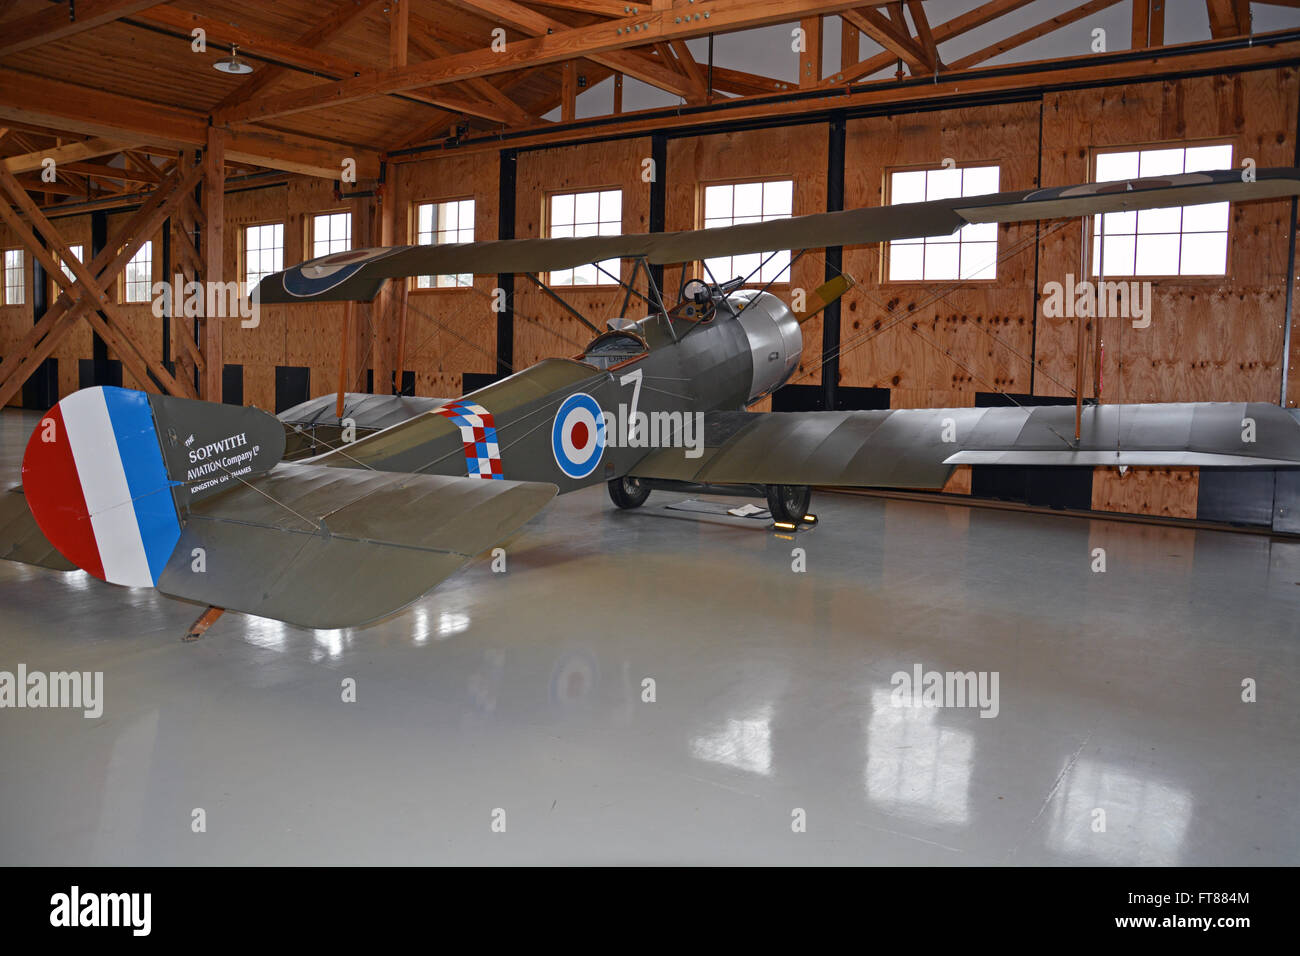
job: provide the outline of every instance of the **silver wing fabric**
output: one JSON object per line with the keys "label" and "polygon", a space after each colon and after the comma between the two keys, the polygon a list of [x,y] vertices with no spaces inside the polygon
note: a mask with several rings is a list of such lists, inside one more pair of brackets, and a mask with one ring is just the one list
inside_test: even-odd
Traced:
{"label": "silver wing fabric", "polygon": [[1080,440],[1075,442],[1075,410],[1072,405],[1056,406],[771,413],[723,412],[705,414],[704,449],[698,458],[687,458],[687,448],[665,448],[651,452],[631,469],[632,476],[720,484],[789,484],[931,489],[941,487],[958,464],[1286,467],[1300,466],[1300,424],[1295,413],[1266,403],[1183,403],[1092,406],[1083,408]]}
{"label": "silver wing fabric", "polygon": [[370,300],[390,278],[432,274],[547,272],[611,258],[644,257],[652,264],[668,264],[781,249],[816,249],[949,234],[970,223],[1023,221],[1226,201],[1258,200],[1300,194],[1300,168],[1259,169],[1248,183],[1240,169],[1022,191],[815,214],[765,222],[690,231],[556,239],[523,239],[354,250],[315,259],[263,279],[256,293],[261,304],[309,301]]}

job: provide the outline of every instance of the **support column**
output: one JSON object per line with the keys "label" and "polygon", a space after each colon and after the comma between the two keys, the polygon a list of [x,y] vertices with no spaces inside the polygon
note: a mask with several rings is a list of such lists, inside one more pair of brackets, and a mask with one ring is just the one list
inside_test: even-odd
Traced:
{"label": "support column", "polygon": [[[224,160],[225,134],[220,128],[209,126],[207,136],[207,143],[203,158],[203,211],[204,215],[202,248],[205,283],[224,282]],[[219,316],[204,316],[201,332],[201,346],[204,362],[201,378],[201,399],[212,402],[222,402],[222,374],[224,365],[222,343],[222,324]],[[217,298],[209,295],[205,299]]]}
{"label": "support column", "polygon": [[[515,289],[515,274],[503,273],[497,276],[497,287],[505,292],[503,311],[497,313],[497,373],[500,378],[512,374],[514,357],[513,352],[514,321],[513,300]],[[498,239],[511,239],[515,238],[517,151],[512,149],[501,150],[499,168]]]}
{"label": "support column", "polygon": [[[124,383],[111,381],[108,345],[97,332],[92,332],[92,384],[96,386],[109,385],[120,385]],[[101,210],[91,212],[91,236],[90,261],[94,261],[103,251],[107,242],[107,214]]]}
{"label": "support column", "polygon": [[[823,408],[828,411],[836,409],[838,379],[840,366],[839,351],[841,344],[841,295],[824,309],[822,319],[822,362]],[[844,210],[846,137],[846,119],[843,113],[833,115],[829,123],[827,181],[827,211],[832,212]],[[827,281],[840,275],[843,265],[843,249],[840,245],[825,249],[825,277]]]}

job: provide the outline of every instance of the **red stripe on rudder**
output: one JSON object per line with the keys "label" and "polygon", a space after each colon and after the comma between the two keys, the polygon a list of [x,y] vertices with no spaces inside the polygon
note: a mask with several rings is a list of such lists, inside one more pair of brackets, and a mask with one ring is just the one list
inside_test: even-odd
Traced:
{"label": "red stripe on rudder", "polygon": [[[104,579],[104,571],[60,407],[56,404],[38,424],[28,442],[22,465],[22,480],[25,497],[40,529],[63,556],[97,578]],[[53,441],[45,441],[49,419],[53,421]]]}

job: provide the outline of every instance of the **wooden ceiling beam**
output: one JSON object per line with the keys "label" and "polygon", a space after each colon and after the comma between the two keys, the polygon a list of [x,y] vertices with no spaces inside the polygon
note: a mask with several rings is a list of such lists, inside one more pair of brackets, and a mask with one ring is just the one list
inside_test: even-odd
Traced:
{"label": "wooden ceiling beam", "polygon": [[[205,115],[179,108],[153,104],[115,93],[0,68],[0,122],[8,123],[11,119],[92,136],[145,143],[157,147],[181,148],[205,145],[209,122]],[[344,158],[356,159],[358,177],[377,177],[380,159],[376,150],[350,144],[335,144],[290,133],[262,129],[237,131],[227,141],[226,156],[261,166],[330,179],[338,179]]]}
{"label": "wooden ceiling beam", "polygon": [[[488,78],[476,77],[465,82],[468,89],[504,111],[508,116],[508,126],[528,126],[539,121],[509,97]],[[433,35],[429,22],[411,14],[410,42],[422,56],[431,60],[452,55],[456,52]]]}
{"label": "wooden ceiling beam", "polygon": [[[380,0],[343,0],[330,14],[320,21],[309,31],[299,36],[294,42],[297,47],[314,50],[339,33]],[[213,113],[253,98],[270,84],[286,75],[288,68],[268,63],[247,78],[213,108]]]}
{"label": "wooden ceiling beam", "polygon": [[1249,7],[1249,0],[1206,0],[1206,4],[1212,37],[1221,38],[1249,34],[1251,27],[1251,17]]}
{"label": "wooden ceiling beam", "polygon": [[272,96],[265,96],[218,114],[219,123],[257,122],[277,116],[341,105],[379,95],[463,81],[475,76],[485,76],[581,57],[601,60],[610,68],[630,73],[630,68],[604,55],[673,38],[681,39],[797,20],[806,15],[842,12],[856,5],[845,0],[712,0],[707,10],[689,14],[685,8],[645,11],[625,18],[509,42],[504,51],[479,50],[397,70],[373,71],[362,76]]}
{"label": "wooden ceiling beam", "polygon": [[[576,29],[572,25],[555,19],[512,0],[451,0],[458,6],[511,27],[531,37],[542,37],[559,32]],[[671,93],[689,98],[692,91],[688,80],[670,67],[631,52],[611,52],[587,57],[598,63],[626,74]]]}
{"label": "wooden ceiling beam", "polygon": [[917,38],[932,70],[942,70],[944,66],[938,53],[937,44],[930,25],[921,0],[908,0],[907,8],[917,32]]}
{"label": "wooden ceiling beam", "polygon": [[974,52],[953,62],[949,67],[954,70],[965,69],[1021,46],[1079,20],[1117,4],[1123,0],[1089,0],[1081,5],[982,49]]}
{"label": "wooden ceiling beam", "polygon": [[[264,56],[294,67],[324,74],[327,78],[352,77],[365,73],[369,67],[348,58],[264,35],[242,27],[199,14],[168,7],[158,7],[140,15],[134,19],[174,31],[187,33],[196,28],[205,29],[209,44],[237,45],[247,54]],[[499,122],[507,122],[506,114],[494,106],[443,92],[409,90],[400,92],[401,96],[442,108],[477,115]],[[403,69],[401,64],[390,69]]]}
{"label": "wooden ceiling beam", "polygon": [[70,7],[61,3],[6,24],[0,44],[0,57],[71,37],[119,19],[137,14],[159,5],[165,0],[83,0],[74,7],[75,17],[70,17]]}
{"label": "wooden ceiling beam", "polygon": [[90,159],[112,154],[140,145],[138,141],[123,141],[115,139],[94,138],[83,141],[71,143],[61,146],[34,150],[25,154],[6,158],[3,165],[14,175],[41,169],[46,159],[54,159],[57,169],[66,168],[67,164],[80,160]]}
{"label": "wooden ceiling beam", "polygon": [[841,16],[855,25],[861,31],[896,57],[906,62],[914,75],[931,72],[924,53],[910,35],[905,35],[902,29],[891,19],[872,8],[865,7],[861,9],[844,11]]}

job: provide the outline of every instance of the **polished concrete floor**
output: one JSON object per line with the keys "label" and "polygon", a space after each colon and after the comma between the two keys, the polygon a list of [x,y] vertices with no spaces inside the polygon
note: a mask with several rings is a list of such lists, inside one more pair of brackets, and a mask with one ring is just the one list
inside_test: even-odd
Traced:
{"label": "polished concrete floor", "polygon": [[[508,542],[505,574],[481,558],[402,614],[365,630],[317,633],[230,613],[194,645],[179,640],[200,609],[143,591],[0,561],[0,669],[104,671],[104,716],[94,720],[66,710],[0,710],[0,863],[489,863],[1298,864],[1300,849],[1300,545],[1268,538],[835,495],[814,498],[822,525],[789,541],[749,524],[663,509],[676,496],[658,492],[640,512],[617,513],[599,488],[559,499]],[[997,716],[969,707],[897,707],[892,677],[921,670],[998,673]],[[0,414],[0,476],[13,480],[35,415]],[[1242,702],[1245,680],[1256,681],[1257,702]],[[356,681],[356,702],[342,701],[345,679]],[[1106,572],[1093,571],[1095,548],[1105,549]]]}

